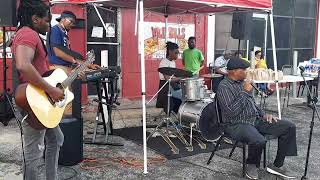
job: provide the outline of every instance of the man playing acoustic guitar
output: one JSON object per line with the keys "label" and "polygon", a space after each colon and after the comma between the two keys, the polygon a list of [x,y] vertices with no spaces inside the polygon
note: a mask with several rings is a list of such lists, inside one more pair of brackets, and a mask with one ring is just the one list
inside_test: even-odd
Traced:
{"label": "man playing acoustic guitar", "polygon": [[[49,26],[51,19],[50,7],[46,3],[39,0],[21,0],[18,10],[18,20],[20,24],[12,44],[12,48],[16,62],[16,66],[19,74],[20,83],[29,83],[45,91],[52,100],[56,102],[63,99],[64,95],[63,91],[59,88],[52,86],[43,79],[42,75],[49,70],[48,63],[48,54],[42,39],[40,38],[39,34],[45,35],[49,30]],[[50,129],[36,130],[27,123],[28,119],[22,123],[24,136],[23,137],[25,157],[24,172],[24,180],[37,180],[40,162],[44,149],[44,137],[46,141],[45,168],[47,180],[57,180],[57,173],[59,150],[63,143],[64,138],[63,134],[58,126]]]}

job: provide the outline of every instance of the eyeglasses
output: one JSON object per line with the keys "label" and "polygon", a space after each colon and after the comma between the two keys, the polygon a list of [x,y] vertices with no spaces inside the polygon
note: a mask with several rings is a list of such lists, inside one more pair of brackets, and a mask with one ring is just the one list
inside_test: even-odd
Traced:
{"label": "eyeglasses", "polygon": [[67,18],[65,19],[70,23],[74,25],[75,23],[75,21]]}

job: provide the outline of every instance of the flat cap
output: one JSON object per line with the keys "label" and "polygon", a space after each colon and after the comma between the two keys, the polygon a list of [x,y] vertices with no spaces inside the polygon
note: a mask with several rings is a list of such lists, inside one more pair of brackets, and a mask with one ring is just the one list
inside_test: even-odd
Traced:
{"label": "flat cap", "polygon": [[245,60],[241,59],[237,57],[233,57],[228,61],[227,66],[227,70],[241,69],[245,69],[249,67],[250,67],[250,63]]}

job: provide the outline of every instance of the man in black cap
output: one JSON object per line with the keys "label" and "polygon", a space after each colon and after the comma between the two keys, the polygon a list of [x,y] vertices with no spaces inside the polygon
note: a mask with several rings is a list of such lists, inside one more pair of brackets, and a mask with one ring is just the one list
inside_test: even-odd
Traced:
{"label": "man in black cap", "polygon": [[[48,33],[48,42],[50,43],[48,46],[49,61],[51,65],[51,69],[62,68],[67,74],[71,72],[72,68],[76,66],[72,66],[74,65],[78,65],[82,63],[83,62],[79,59],[81,55],[77,57],[74,56],[74,54],[79,54],[71,51],[71,48],[68,36],[68,32],[74,27],[76,20],[76,16],[73,12],[69,11],[63,11],[60,16],[61,17],[56,18],[56,19],[59,23],[51,28],[50,33]],[[92,69],[96,69],[100,67],[96,65],[89,65],[88,67]],[[69,52],[73,52],[71,53],[67,53]]]}
{"label": "man in black cap", "polygon": [[[76,20],[76,16],[73,12],[69,11],[63,11],[60,16],[56,19],[59,23],[51,28],[47,38],[49,44],[47,46],[49,61],[50,65],[50,69],[56,69],[58,68],[64,70],[66,74],[69,74],[74,68],[83,63],[82,56],[78,53],[71,50],[70,44],[68,36],[68,32],[74,27]],[[66,106],[65,114],[71,114],[72,109],[72,105],[71,103]],[[93,64],[89,64],[87,67],[91,69],[99,69],[100,66]]]}
{"label": "man in black cap", "polygon": [[266,139],[264,135],[272,135],[278,138],[278,146],[277,155],[274,162],[267,167],[267,171],[274,174],[288,178],[293,178],[289,175],[282,168],[286,156],[297,156],[296,135],[296,128],[294,123],[286,120],[281,120],[269,114],[264,114],[256,104],[252,95],[252,87],[251,83],[245,80],[246,76],[246,69],[251,66],[247,61],[234,57],[228,62],[227,67],[228,75],[220,82],[217,92],[217,96],[222,116],[223,122],[228,124],[224,132],[228,134],[234,139],[239,141],[248,143],[249,148],[248,149],[247,169],[246,176],[251,179],[258,179],[258,169],[260,165],[261,154],[266,143]]}
{"label": "man in black cap", "polygon": [[49,61],[52,66],[51,67],[52,69],[59,68],[63,69],[66,73],[70,73],[72,69],[72,65],[75,64],[79,64],[79,61],[77,59],[63,51],[62,48],[70,49],[70,44],[68,36],[68,31],[74,26],[76,19],[76,17],[74,13],[70,11],[65,11],[61,13],[60,17],[55,19],[59,22],[59,23],[51,28],[50,32],[48,34],[48,42],[50,43],[48,47]]}

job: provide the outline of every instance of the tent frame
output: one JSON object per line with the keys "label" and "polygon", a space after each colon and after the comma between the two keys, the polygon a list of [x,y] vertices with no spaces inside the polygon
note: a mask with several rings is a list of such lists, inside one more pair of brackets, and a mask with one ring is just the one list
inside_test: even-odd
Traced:
{"label": "tent frame", "polygon": [[[138,51],[140,55],[141,75],[141,86],[142,106],[143,128],[143,150],[144,168],[143,173],[146,174],[148,173],[147,168],[147,152],[146,119],[146,93],[145,70],[145,66],[144,45],[144,41],[143,37],[144,33],[144,0],[136,0],[136,21],[138,20],[138,13],[139,15],[139,22],[136,22],[136,30],[138,29],[138,47]],[[221,7],[225,6],[233,8],[239,8],[239,10],[247,9],[251,11],[264,11],[269,13],[271,33],[272,46],[273,56],[274,68],[276,79],[275,81],[276,85],[278,108],[278,118],[281,119],[281,115],[280,98],[279,91],[278,76],[277,61],[276,48],[275,43],[274,24],[272,10],[263,8],[250,8],[242,6],[233,6],[229,4],[217,3],[201,2],[194,0],[187,0],[191,2],[201,3],[217,7]],[[88,0],[88,3],[108,2],[110,0]],[[168,14],[164,13],[166,19],[165,22],[166,31],[167,30],[168,26],[168,19],[167,21]],[[56,3],[69,3],[65,0],[61,1],[57,0],[51,2]],[[99,17],[105,28],[106,28],[103,20]],[[168,35],[167,31],[164,37],[167,39]],[[176,0],[179,1],[188,1],[186,0]],[[151,11],[153,9],[146,9]],[[85,1],[80,3],[86,3]],[[187,13],[193,13],[188,11]],[[213,15],[216,12],[212,12]],[[76,3],[78,2],[73,2]],[[137,26],[138,23],[138,27]]]}

